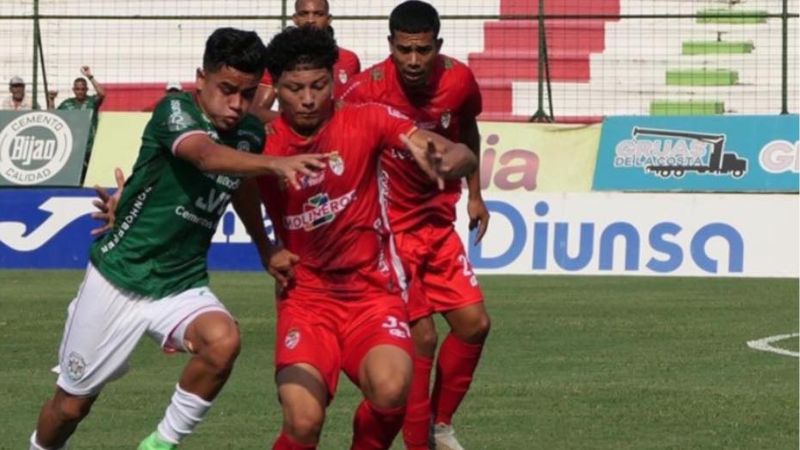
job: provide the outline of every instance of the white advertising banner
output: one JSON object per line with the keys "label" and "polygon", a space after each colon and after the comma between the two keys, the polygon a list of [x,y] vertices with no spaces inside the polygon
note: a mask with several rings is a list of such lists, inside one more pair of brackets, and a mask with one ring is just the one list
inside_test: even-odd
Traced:
{"label": "white advertising banner", "polygon": [[476,272],[480,274],[569,274],[594,275],[697,276],[766,277],[798,277],[800,270],[798,196],[758,194],[583,193],[541,194],[492,192],[484,195],[491,214],[489,230],[480,245],[473,246],[467,233],[466,198],[461,200],[457,227]]}

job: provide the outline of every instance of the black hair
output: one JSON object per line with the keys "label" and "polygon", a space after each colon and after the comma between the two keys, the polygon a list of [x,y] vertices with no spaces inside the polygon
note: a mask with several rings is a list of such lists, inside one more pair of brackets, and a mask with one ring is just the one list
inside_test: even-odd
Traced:
{"label": "black hair", "polygon": [[82,83],[88,86],[88,83],[86,79],[82,77],[77,77],[79,78],[75,78],[73,82],[73,86],[76,83]]}
{"label": "black hair", "polygon": [[338,49],[335,40],[328,31],[309,26],[302,27],[288,27],[273,37],[266,49],[266,65],[273,81],[277,81],[284,72],[294,70],[300,67],[311,69],[323,69],[332,70],[338,58]]}
{"label": "black hair", "polygon": [[440,27],[440,22],[437,10],[431,5],[422,1],[410,0],[402,3],[395,7],[391,13],[389,21],[390,35],[393,36],[397,32],[401,32],[413,34],[429,32],[433,32],[434,38],[438,38]]}
{"label": "black hair", "polygon": [[263,73],[264,65],[265,47],[262,41],[255,32],[231,28],[218,28],[208,37],[203,58],[203,70],[213,72],[220,70],[224,65],[249,74]]}

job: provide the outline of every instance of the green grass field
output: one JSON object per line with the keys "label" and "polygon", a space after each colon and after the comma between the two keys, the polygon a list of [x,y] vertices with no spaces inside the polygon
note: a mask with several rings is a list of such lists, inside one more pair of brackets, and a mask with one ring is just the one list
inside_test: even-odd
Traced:
{"label": "green grass field", "polygon": [[[474,385],[454,423],[467,450],[566,449],[798,449],[798,358],[749,349],[746,341],[798,331],[798,280],[585,277],[498,276],[481,278],[494,324]],[[25,449],[41,404],[52,392],[54,377],[48,370],[54,365],[67,305],[77,289],[83,273],[75,271],[0,271],[0,449]],[[273,314],[271,281],[262,274],[213,273],[212,288],[240,320],[244,347],[232,377],[205,421],[182,449],[268,449],[281,424],[272,377]],[[70,443],[72,449],[134,449],[139,440],[155,429],[186,357],[162,355],[152,341],[144,339],[131,361],[132,370],[125,378],[109,385]],[[351,416],[359,396],[344,376],[324,429],[321,450],[348,449]],[[774,344],[797,352],[797,338]],[[399,438],[393,449],[402,449]]]}

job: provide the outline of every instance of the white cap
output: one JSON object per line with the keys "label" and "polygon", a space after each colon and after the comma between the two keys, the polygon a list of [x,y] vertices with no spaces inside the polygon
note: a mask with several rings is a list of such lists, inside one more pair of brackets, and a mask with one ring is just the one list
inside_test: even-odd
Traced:
{"label": "white cap", "polygon": [[9,86],[18,85],[23,85],[25,84],[24,80],[20,77],[18,76],[14,76],[10,79],[9,84]]}
{"label": "white cap", "polygon": [[169,81],[166,85],[165,91],[175,90],[182,91],[182,86],[180,82],[176,81]]}

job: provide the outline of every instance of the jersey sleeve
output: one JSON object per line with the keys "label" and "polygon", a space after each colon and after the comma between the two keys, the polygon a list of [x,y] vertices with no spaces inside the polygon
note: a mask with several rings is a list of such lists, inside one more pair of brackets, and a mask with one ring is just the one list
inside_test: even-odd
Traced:
{"label": "jersey sleeve", "polygon": [[152,117],[151,131],[155,140],[164,148],[169,149],[173,155],[179,144],[187,137],[198,134],[206,134],[203,124],[202,114],[197,106],[192,102],[188,96],[168,96],[157,105]]}
{"label": "jersey sleeve", "polygon": [[382,145],[380,151],[392,148],[403,148],[405,145],[400,138],[401,134],[409,135],[417,130],[413,121],[401,112],[394,108],[386,105],[375,103],[365,105],[367,117],[371,119],[372,123],[370,128],[379,134]]}

